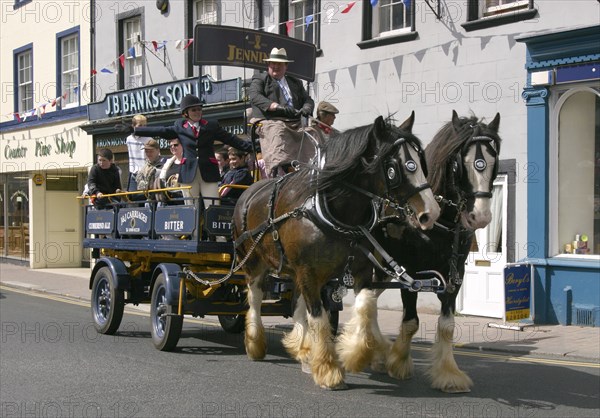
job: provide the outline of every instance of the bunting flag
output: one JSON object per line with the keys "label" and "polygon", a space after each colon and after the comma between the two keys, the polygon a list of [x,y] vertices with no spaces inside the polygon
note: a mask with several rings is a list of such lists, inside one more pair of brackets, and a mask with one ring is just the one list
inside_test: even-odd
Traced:
{"label": "bunting flag", "polygon": [[79,86],[77,86],[73,88],[73,92],[76,96],[78,94],[79,90]]}
{"label": "bunting flag", "polygon": [[133,46],[128,49],[129,56],[133,58],[134,60],[136,57],[135,47]]}
{"label": "bunting flag", "polygon": [[312,15],[305,17],[305,32],[307,31],[310,24],[313,20],[313,15]]}
{"label": "bunting flag", "polygon": [[286,25],[286,31],[288,36],[289,36],[293,28],[294,24],[293,20],[289,20],[285,23]]}
{"label": "bunting flag", "polygon": [[193,39],[189,39],[188,41],[187,39],[187,42],[184,48],[182,49],[184,50],[188,48],[193,42],[194,41]]}
{"label": "bunting flag", "polygon": [[402,2],[404,5],[406,9],[410,9],[411,5],[411,0],[402,0]]}
{"label": "bunting flag", "polygon": [[14,113],[14,117],[16,118],[18,122],[21,122],[21,118],[19,113],[17,112],[18,113]]}
{"label": "bunting flag", "polygon": [[352,9],[356,2],[355,1],[347,4],[345,8],[341,11],[342,14],[346,14],[347,13]]}
{"label": "bunting flag", "polygon": [[94,69],[92,69],[91,72],[91,76],[93,76],[97,74],[97,71]]}
{"label": "bunting flag", "polygon": [[175,43],[175,47],[177,50],[181,50],[181,46],[183,41],[181,40],[177,40]]}
{"label": "bunting flag", "polygon": [[273,30],[278,26],[276,25],[272,25],[268,27],[266,31],[271,33],[275,31]]}
{"label": "bunting flag", "polygon": [[125,58],[124,54],[121,54],[118,59],[119,59],[121,67],[124,68],[125,68]]}
{"label": "bunting flag", "polygon": [[373,8],[374,7],[377,5],[378,1],[379,0],[370,0],[370,2]]}

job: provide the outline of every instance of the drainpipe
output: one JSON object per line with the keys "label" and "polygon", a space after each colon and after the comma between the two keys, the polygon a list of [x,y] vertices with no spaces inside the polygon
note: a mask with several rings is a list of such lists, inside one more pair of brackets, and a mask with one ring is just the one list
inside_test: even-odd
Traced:
{"label": "drainpipe", "polygon": [[[95,49],[96,38],[95,31],[95,24],[96,16],[95,12],[96,2],[95,0],[90,0],[90,67],[92,70],[95,69],[95,65],[96,60]],[[90,82],[90,87],[91,91],[90,102],[96,102],[95,91],[95,77],[91,77]]]}

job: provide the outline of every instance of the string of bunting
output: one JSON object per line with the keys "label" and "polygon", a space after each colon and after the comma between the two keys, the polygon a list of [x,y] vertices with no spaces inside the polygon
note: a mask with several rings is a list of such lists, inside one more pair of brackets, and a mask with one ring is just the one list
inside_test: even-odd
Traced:
{"label": "string of bunting", "polygon": [[[83,84],[70,88],[62,95],[53,99],[40,103],[34,108],[22,112],[10,113],[4,116],[10,119],[15,119],[19,122],[24,122],[29,118],[35,116],[40,120],[45,113],[48,106],[53,107],[60,106],[63,101],[67,100],[70,94],[77,95],[80,91],[85,92],[92,79],[98,75],[102,75],[106,74],[110,75],[115,74],[118,70],[117,61],[124,70],[126,57],[124,52],[110,63],[98,69],[92,69],[90,76]],[[303,17],[259,28],[256,30],[263,30],[267,32],[272,32],[280,26],[285,25],[288,37],[298,22],[302,20],[306,32],[311,24],[315,23],[315,17],[325,14],[325,24],[331,24],[336,13],[348,14],[353,8],[358,1],[353,1],[341,6],[338,10],[332,8]],[[152,45],[155,52],[167,47],[168,43],[175,42],[175,50],[182,51],[187,50],[193,43],[194,39],[178,39],[176,40],[163,40],[159,41],[155,40],[141,40],[137,42],[146,46]],[[137,59],[136,46],[135,44],[127,50],[128,58]],[[399,0],[408,8],[411,6],[412,0]],[[378,0],[369,0],[372,7],[374,7],[378,4]]]}

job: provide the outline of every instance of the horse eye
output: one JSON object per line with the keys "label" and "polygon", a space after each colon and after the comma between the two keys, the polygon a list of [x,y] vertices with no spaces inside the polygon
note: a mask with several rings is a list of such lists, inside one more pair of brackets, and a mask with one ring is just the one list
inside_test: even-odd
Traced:
{"label": "horse eye", "polygon": [[417,165],[415,161],[411,160],[410,160],[405,163],[405,165],[406,169],[410,172],[415,172],[417,169]]}
{"label": "horse eye", "polygon": [[388,179],[393,180],[396,176],[396,171],[393,167],[389,167],[387,170],[387,173]]}
{"label": "horse eye", "polygon": [[477,159],[474,163],[474,166],[477,171],[483,171],[487,166],[487,164],[485,160],[481,159]]}

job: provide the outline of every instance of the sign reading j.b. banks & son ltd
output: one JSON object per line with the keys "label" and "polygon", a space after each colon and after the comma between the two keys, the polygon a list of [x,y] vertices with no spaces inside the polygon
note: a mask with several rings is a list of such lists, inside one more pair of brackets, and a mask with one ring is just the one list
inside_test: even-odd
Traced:
{"label": "sign reading j.b. banks & son ltd", "polygon": [[140,113],[146,114],[154,112],[179,109],[182,98],[189,93],[203,98],[207,105],[241,101],[241,78],[218,81],[211,80],[207,77],[203,77],[201,85],[199,78],[194,78],[121,91],[115,93],[107,94],[102,102],[93,103],[88,105],[88,120],[94,120],[133,115]]}

